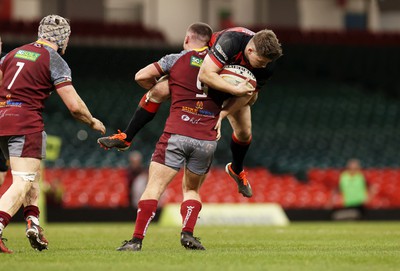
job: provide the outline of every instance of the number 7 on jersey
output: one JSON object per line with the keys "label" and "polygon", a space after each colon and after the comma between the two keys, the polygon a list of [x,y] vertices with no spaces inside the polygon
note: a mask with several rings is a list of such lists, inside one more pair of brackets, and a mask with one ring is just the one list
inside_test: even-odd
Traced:
{"label": "number 7 on jersey", "polygon": [[17,67],[18,65],[18,69],[15,74],[12,80],[8,86],[7,88],[8,90],[11,89],[11,88],[15,81],[17,77],[21,71],[25,64],[26,63],[21,62],[17,62],[16,65]]}

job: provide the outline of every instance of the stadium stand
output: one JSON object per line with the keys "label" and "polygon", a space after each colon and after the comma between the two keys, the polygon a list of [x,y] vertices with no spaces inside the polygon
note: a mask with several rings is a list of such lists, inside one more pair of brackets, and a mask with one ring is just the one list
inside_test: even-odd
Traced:
{"label": "stadium stand", "polygon": [[[137,44],[145,44],[149,46],[152,44],[161,45],[166,43],[165,37],[160,30],[146,28],[142,23],[109,23],[93,21],[87,21],[71,20],[71,27],[73,30],[73,39],[71,39],[71,44],[114,45],[122,46],[129,41],[128,45]],[[6,21],[1,20],[0,23],[0,31],[3,37],[19,40],[29,40],[34,39],[37,35],[37,22],[25,21],[18,20]]]}
{"label": "stadium stand", "polygon": [[[211,170],[200,192],[203,202],[211,203],[272,202],[279,203],[284,209],[333,209],[342,207],[343,203],[340,195],[336,192],[341,169],[336,168],[322,169],[311,169],[307,172],[309,181],[305,183],[301,182],[292,175],[288,174],[276,175],[264,168],[252,168],[249,172],[249,177],[252,181],[254,196],[248,199],[239,195],[234,184],[221,167],[216,167]],[[78,208],[120,208],[129,206],[128,195],[128,186],[126,182],[125,169],[121,168],[47,168],[44,173],[45,182],[49,183],[59,180],[63,188],[62,206],[69,209]],[[368,169],[363,171],[370,186],[374,186],[376,191],[366,204],[369,209],[400,209],[400,169],[386,169]],[[168,188],[161,203],[179,203],[182,199],[181,187],[182,171],[176,177]],[[9,184],[11,180],[9,175],[5,183]],[[4,192],[5,186],[0,189],[0,195]]]}

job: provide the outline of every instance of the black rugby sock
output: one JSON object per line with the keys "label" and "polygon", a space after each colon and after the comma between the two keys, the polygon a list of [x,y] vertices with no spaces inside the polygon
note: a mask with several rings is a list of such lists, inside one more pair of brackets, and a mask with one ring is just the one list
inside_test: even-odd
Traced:
{"label": "black rugby sock", "polygon": [[127,136],[126,141],[131,142],[137,133],[149,122],[153,119],[157,112],[161,104],[151,101],[147,99],[147,92],[141,99],[137,108],[127,127],[124,132]]}
{"label": "black rugby sock", "polygon": [[231,164],[232,170],[237,174],[241,174],[239,173],[243,171],[243,163],[251,142],[251,138],[248,142],[241,142],[236,138],[234,134],[232,134],[232,136],[230,146],[231,151],[232,155],[232,166]]}
{"label": "black rugby sock", "polygon": [[131,120],[130,121],[128,126],[124,132],[127,136],[126,141],[131,142],[137,133],[149,122],[153,119],[156,114],[157,113],[153,113],[146,110],[140,106],[139,106],[135,112]]}

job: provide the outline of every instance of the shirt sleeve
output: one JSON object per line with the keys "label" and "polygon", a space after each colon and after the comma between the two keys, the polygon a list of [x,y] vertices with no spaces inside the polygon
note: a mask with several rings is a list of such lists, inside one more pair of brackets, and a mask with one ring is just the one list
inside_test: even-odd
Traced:
{"label": "shirt sleeve", "polygon": [[157,62],[154,64],[158,64],[159,67],[155,66],[159,69],[159,68],[162,69],[158,71],[160,71],[164,74],[169,74],[170,69],[171,69],[178,59],[188,51],[183,51],[177,54],[170,54],[163,57]]}
{"label": "shirt sleeve", "polygon": [[51,51],[50,54],[50,71],[51,79],[56,89],[58,89],[64,86],[73,84],[72,83],[71,71],[65,60],[56,52]]}
{"label": "shirt sleeve", "polygon": [[236,55],[240,52],[240,42],[236,42],[234,35],[234,32],[224,32],[226,33],[222,33],[210,50],[209,55],[214,62],[221,68],[230,60]]}

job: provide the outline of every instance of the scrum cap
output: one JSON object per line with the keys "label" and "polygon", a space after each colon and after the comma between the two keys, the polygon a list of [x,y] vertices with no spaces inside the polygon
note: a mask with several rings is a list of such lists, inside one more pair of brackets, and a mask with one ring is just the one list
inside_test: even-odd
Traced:
{"label": "scrum cap", "polygon": [[51,42],[56,43],[59,48],[63,47],[66,40],[69,36],[71,32],[70,26],[68,20],[58,15],[48,15],[41,20],[39,25],[38,32],[38,37],[47,40]]}

